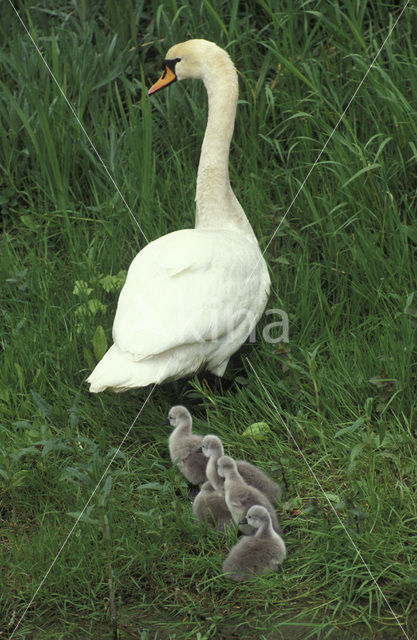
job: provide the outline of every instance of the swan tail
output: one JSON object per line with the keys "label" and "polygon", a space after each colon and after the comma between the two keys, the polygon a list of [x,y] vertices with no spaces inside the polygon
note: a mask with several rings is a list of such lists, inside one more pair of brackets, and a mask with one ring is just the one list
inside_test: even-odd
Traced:
{"label": "swan tail", "polygon": [[129,359],[123,354],[115,344],[113,344],[96,366],[86,381],[90,386],[89,392],[94,393],[98,393],[103,391],[108,388],[116,392],[122,392],[132,388],[143,387],[155,382],[159,382],[157,372],[151,361],[144,361],[136,362]]}

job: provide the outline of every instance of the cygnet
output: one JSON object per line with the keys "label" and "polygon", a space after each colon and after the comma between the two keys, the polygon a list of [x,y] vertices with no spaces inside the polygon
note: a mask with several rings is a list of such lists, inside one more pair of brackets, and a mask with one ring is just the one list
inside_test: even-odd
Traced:
{"label": "cygnet", "polygon": [[231,514],[226,504],[224,496],[217,493],[208,481],[202,485],[200,490],[193,503],[193,513],[200,521],[208,523],[221,531],[224,531],[225,526],[232,521]]}
{"label": "cygnet", "polygon": [[281,531],[277,516],[270,502],[266,496],[257,489],[247,484],[239,473],[236,462],[228,456],[223,456],[218,459],[217,470],[220,476],[225,478],[224,487],[226,503],[232,515],[234,521],[242,532],[250,535],[254,533],[253,527],[247,523],[241,524],[241,521],[245,516],[249,508],[254,505],[260,505],[265,507],[268,511],[270,515],[273,527],[277,533]]}
{"label": "cygnet", "polygon": [[175,427],[168,439],[168,443],[169,451],[172,462],[176,464],[187,480],[194,485],[198,485],[206,480],[206,476],[205,471],[207,463],[206,457],[201,453],[196,451],[201,445],[203,437],[200,435],[192,433],[192,418],[190,412],[183,406],[179,405],[171,408],[168,414],[168,420],[163,424],[169,424]]}
{"label": "cygnet", "polygon": [[[269,478],[266,473],[247,461],[239,460],[236,462],[239,473],[247,484],[256,488],[264,494],[271,503],[282,497],[282,491],[280,486]],[[220,477],[217,471],[217,460],[224,455],[224,451],[221,439],[214,435],[206,435],[203,439],[201,447],[202,453],[209,459],[207,464],[206,471],[207,478],[215,489],[220,492],[223,490],[224,479]]]}
{"label": "cygnet", "polygon": [[242,523],[251,525],[256,531],[255,536],[244,537],[233,547],[223,563],[223,571],[228,579],[239,582],[255,576],[264,574],[271,571],[276,571],[283,562],[286,556],[286,548],[283,539],[273,529],[269,512],[262,506],[254,505],[248,511]]}

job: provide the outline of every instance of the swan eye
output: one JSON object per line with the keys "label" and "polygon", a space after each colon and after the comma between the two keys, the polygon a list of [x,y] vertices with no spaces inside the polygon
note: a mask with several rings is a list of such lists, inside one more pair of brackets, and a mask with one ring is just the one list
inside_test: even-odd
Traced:
{"label": "swan eye", "polygon": [[181,58],[176,58],[174,59],[166,59],[163,61],[162,68],[164,72],[163,78],[164,77],[165,77],[168,68],[173,73],[175,74],[175,64],[181,60]]}

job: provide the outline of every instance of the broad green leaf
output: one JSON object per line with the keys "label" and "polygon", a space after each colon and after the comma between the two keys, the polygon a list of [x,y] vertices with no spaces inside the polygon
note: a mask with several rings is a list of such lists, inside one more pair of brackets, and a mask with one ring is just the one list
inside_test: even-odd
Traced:
{"label": "broad green leaf", "polygon": [[379,423],[378,427],[379,433],[378,432],[379,438],[379,446],[381,446],[385,439],[386,433],[386,424],[382,419]]}
{"label": "broad green leaf", "polygon": [[138,489],[150,489],[161,490],[165,488],[165,485],[157,482],[148,482],[150,483],[145,483],[141,485],[138,486]]}
{"label": "broad green leaf", "polygon": [[410,240],[417,244],[417,228],[414,226],[408,225],[404,225],[403,223],[402,228],[406,233]]}
{"label": "broad green leaf", "polygon": [[83,353],[88,366],[90,369],[94,369],[96,363],[95,362],[92,354],[90,350],[85,347],[83,347]]}
{"label": "broad green leaf", "polygon": [[80,512],[68,512],[67,515],[79,520],[79,521],[89,523],[89,524],[100,525],[99,520],[91,518],[85,511],[80,517]]}
{"label": "broad green leaf", "polygon": [[24,484],[25,478],[28,474],[28,470],[22,470],[15,472],[11,475],[11,480],[9,475],[9,486],[16,488],[20,487]]}
{"label": "broad green leaf", "polygon": [[17,452],[13,456],[15,460],[19,460],[22,457],[28,454],[33,454],[33,453],[37,454],[40,452],[34,446],[30,446],[21,449]]}
{"label": "broad green leaf", "polygon": [[101,360],[107,350],[108,346],[107,339],[103,328],[100,324],[96,329],[93,339],[93,346],[94,354],[97,360]]}
{"label": "broad green leaf", "polygon": [[61,481],[69,480],[74,481],[78,481],[87,486],[93,489],[95,488],[95,484],[90,478],[87,473],[83,472],[76,468],[72,467],[67,467],[62,473],[60,477]]}
{"label": "broad green leaf", "polygon": [[64,451],[68,452],[72,451],[72,447],[66,442],[61,438],[52,438],[36,442],[35,444],[39,445],[43,445],[42,453],[41,456],[42,458],[48,455],[52,451]]}
{"label": "broad green leaf", "polygon": [[44,417],[47,417],[51,415],[52,411],[52,406],[47,403],[38,393],[32,390],[31,389],[31,393],[35,403],[38,407],[41,413]]}
{"label": "broad green leaf", "polygon": [[110,292],[119,291],[122,287],[126,279],[126,271],[119,271],[119,273],[115,275],[107,275],[100,278],[99,282],[103,288],[106,292]]}
{"label": "broad green leaf", "polygon": [[352,448],[350,458],[350,459],[351,464],[355,459],[358,456],[365,446],[365,444],[361,442],[362,443],[358,443]]}
{"label": "broad green leaf", "polygon": [[353,433],[360,426],[365,422],[365,418],[362,416],[357,419],[353,424],[348,426],[341,429],[336,432],[334,437],[339,437],[347,433]]}
{"label": "broad green leaf", "polygon": [[21,214],[20,219],[26,227],[33,231],[37,229],[39,225],[37,224],[32,215],[22,215]]}
{"label": "broad green leaf", "polygon": [[122,458],[124,461],[126,458],[126,454],[119,448],[121,447],[115,448],[117,447],[111,447],[109,451],[107,453],[105,457],[106,462],[111,459],[115,458]]}
{"label": "broad green leaf", "polygon": [[98,299],[94,298],[95,299],[90,299],[87,304],[87,308],[94,316],[98,311],[105,312],[107,308],[107,306],[100,302]]}
{"label": "broad green leaf", "polygon": [[93,289],[89,287],[87,282],[81,280],[77,280],[74,285],[73,294],[76,295],[80,296],[81,295],[85,295],[89,296]]}
{"label": "broad green leaf", "polygon": [[1,468],[0,469],[0,477],[7,481],[9,477],[9,475],[7,471]]}
{"label": "broad green leaf", "polygon": [[331,502],[336,502],[337,504],[340,500],[339,496],[335,494],[325,492],[324,494],[327,499]]}
{"label": "broad green leaf", "polygon": [[242,436],[252,438],[256,440],[261,440],[265,438],[267,434],[271,433],[271,429],[267,423],[263,421],[254,423],[246,428],[242,434]]}
{"label": "broad green leaf", "polygon": [[101,492],[101,497],[103,504],[105,507],[107,503],[111,492],[112,484],[112,476],[108,474],[104,482]]}

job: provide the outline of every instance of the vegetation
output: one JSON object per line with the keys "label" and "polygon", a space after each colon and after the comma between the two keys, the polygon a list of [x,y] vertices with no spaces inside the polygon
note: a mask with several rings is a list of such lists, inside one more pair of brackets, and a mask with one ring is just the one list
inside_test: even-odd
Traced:
{"label": "vegetation", "polygon": [[[14,5],[54,75],[54,81],[9,2],[2,2],[0,69],[1,264],[0,513],[0,637],[9,638],[36,591],[36,595],[12,639],[126,638],[151,639],[403,638],[416,636],[417,472],[416,415],[416,278],[417,121],[416,4],[411,1],[287,214],[287,210],[401,10],[396,2],[234,0],[134,1],[108,2],[21,0]],[[163,55],[171,45],[189,37],[205,37],[228,49],[239,71],[241,96],[231,154],[231,180],[265,250],[274,285],[267,309],[283,309],[289,316],[289,343],[266,341],[261,334],[271,318],[264,316],[254,344],[249,343],[234,357],[218,390],[204,376],[148,390],[90,395],[84,380],[109,343],[117,296],[130,261],[147,240],[192,224],[196,169],[206,116],[205,89],[200,83],[178,83],[149,100],[145,92],[158,76]],[[232,530],[226,539],[193,523],[185,482],[168,461],[166,427],[161,426],[170,405],[185,403],[194,414],[196,432],[221,434],[228,454],[254,460],[286,487],[280,514],[289,555],[281,573],[234,586],[220,574],[223,557],[237,537]],[[85,129],[84,133],[59,88],[63,91]],[[83,512],[96,481],[105,477]]]}

